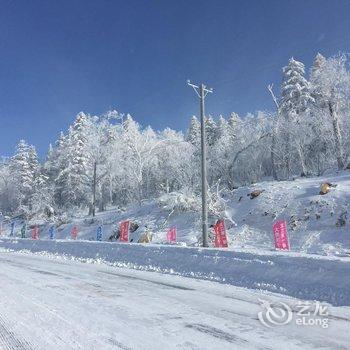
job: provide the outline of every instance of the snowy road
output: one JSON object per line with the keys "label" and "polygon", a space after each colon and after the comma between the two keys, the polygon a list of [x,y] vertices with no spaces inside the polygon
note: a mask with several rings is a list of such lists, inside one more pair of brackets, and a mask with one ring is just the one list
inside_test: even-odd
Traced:
{"label": "snowy road", "polygon": [[350,308],[340,307],[330,309],[330,327],[326,329],[316,326],[299,326],[292,322],[287,325],[268,328],[259,322],[257,315],[262,309],[257,298],[269,300],[275,302],[282,301],[293,306],[298,300],[282,296],[261,293],[225,285],[175,276],[111,267],[101,264],[88,264],[55,258],[9,252],[0,252],[0,349],[159,349],[300,349],[350,349]]}

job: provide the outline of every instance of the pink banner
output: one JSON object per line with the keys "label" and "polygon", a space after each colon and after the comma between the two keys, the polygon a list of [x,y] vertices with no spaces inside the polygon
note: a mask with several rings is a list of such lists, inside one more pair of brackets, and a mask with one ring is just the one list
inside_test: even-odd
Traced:
{"label": "pink banner", "polygon": [[77,226],[73,226],[72,230],[71,231],[71,238],[74,240],[76,240],[78,235],[78,230]]}
{"label": "pink banner", "polygon": [[39,229],[37,225],[33,227],[32,230],[32,239],[38,239],[39,237]]}
{"label": "pink banner", "polygon": [[226,230],[224,220],[218,220],[216,224],[214,225],[215,237],[214,246],[217,247],[228,247],[228,244]]}
{"label": "pink banner", "polygon": [[280,221],[275,222],[273,226],[274,239],[275,243],[275,248],[277,249],[288,250],[290,249],[287,232],[287,225],[286,221],[282,220],[278,220]]}
{"label": "pink banner", "polygon": [[129,240],[129,230],[130,222],[128,221],[124,221],[120,223],[120,241],[123,242],[128,242]]}
{"label": "pink banner", "polygon": [[176,226],[173,226],[167,233],[167,239],[168,243],[175,243],[176,241],[177,231]]}

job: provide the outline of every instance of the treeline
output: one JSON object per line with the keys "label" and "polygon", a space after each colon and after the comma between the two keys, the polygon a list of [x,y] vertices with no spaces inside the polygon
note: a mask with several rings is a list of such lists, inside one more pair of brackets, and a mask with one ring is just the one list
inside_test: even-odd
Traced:
{"label": "treeline", "polygon": [[[131,203],[138,203],[167,193],[178,192],[195,195],[200,191],[200,126],[197,118],[193,116],[186,134],[169,129],[157,132],[150,127],[143,128],[129,115],[125,116],[115,111],[111,111],[98,117],[79,112],[74,122],[49,150],[45,161],[40,164],[34,147],[21,140],[13,157],[2,162],[0,169],[0,209],[4,215],[33,217],[68,216],[80,210],[92,214],[95,209],[102,211],[111,206],[123,207]],[[318,53],[307,77],[304,65],[292,58],[283,70],[280,98],[275,96],[271,86],[265,92],[271,94],[276,107],[275,111],[250,114],[242,118],[233,112],[228,118],[206,118],[208,154],[208,184],[210,188],[232,190],[238,186],[255,182],[263,178],[288,179],[294,176],[321,175],[326,169],[343,169],[347,166],[350,149],[349,97],[350,91],[350,77],[346,54],[327,59]]]}

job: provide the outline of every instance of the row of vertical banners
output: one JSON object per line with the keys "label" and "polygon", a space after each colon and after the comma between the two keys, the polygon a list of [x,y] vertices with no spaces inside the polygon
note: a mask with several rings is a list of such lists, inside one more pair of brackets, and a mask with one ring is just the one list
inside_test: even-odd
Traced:
{"label": "row of vertical banners", "polygon": [[[40,235],[39,225],[36,225],[32,227],[30,235],[32,239],[39,239]],[[78,236],[78,226],[74,225],[71,230],[71,239],[76,240]],[[26,223],[20,228],[21,238],[27,238],[27,224]],[[55,225],[51,225],[48,231],[50,240],[55,238]],[[102,241],[102,225],[98,227],[96,237],[97,241]],[[15,236],[14,232],[15,230],[15,222],[10,223],[10,237],[11,237]],[[2,228],[0,231],[0,236],[2,233]]]}
{"label": "row of vertical banners", "polygon": [[[119,229],[120,233],[119,240],[122,242],[129,242],[129,235],[130,221],[122,221],[120,224]],[[175,225],[168,230],[166,235],[168,244],[169,243],[176,243],[177,239],[177,229]]]}
{"label": "row of vertical banners", "polygon": [[[287,231],[287,223],[283,220],[278,220],[273,225],[273,231],[275,248],[281,250],[290,250],[290,246]],[[218,220],[214,226],[214,247],[223,248],[228,248],[228,243],[227,234],[225,226],[224,219]],[[119,239],[122,242],[129,242],[129,237],[130,221],[127,220],[120,222],[119,227],[120,234]],[[177,229],[175,225],[167,231],[166,236],[168,244],[173,244],[177,242]],[[39,239],[39,228],[36,224],[31,230],[31,239]],[[103,226],[99,225],[96,232],[96,241],[102,241]],[[71,239],[76,240],[78,237],[78,228],[75,224],[71,230]],[[55,227],[53,224],[49,229],[49,239],[55,239]],[[21,238],[26,238],[27,226],[25,223],[21,229]],[[15,223],[13,221],[10,225],[10,236],[14,236]],[[3,234],[1,229],[0,234]]]}

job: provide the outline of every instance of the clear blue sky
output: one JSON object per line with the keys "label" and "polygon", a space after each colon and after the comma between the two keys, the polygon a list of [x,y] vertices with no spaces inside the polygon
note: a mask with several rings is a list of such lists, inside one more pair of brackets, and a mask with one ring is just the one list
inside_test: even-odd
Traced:
{"label": "clear blue sky", "polygon": [[100,114],[111,108],[130,113],[143,125],[150,125],[157,130],[168,126],[180,130],[185,130],[190,116],[198,112],[198,99],[185,83],[189,77],[193,82],[205,82],[215,90],[207,100],[207,111],[215,116],[235,111],[243,115],[257,110],[274,109],[266,88],[267,84],[273,82],[277,90],[281,79],[281,68],[292,55],[309,67],[315,54],[319,51],[327,56],[343,51],[348,52],[350,44],[350,1],[332,0],[225,0],[122,0],[11,0],[0,0],[0,154],[10,156],[18,139],[23,138],[37,147],[41,155],[45,153],[49,142],[55,141],[60,131],[65,130],[79,111]]}

